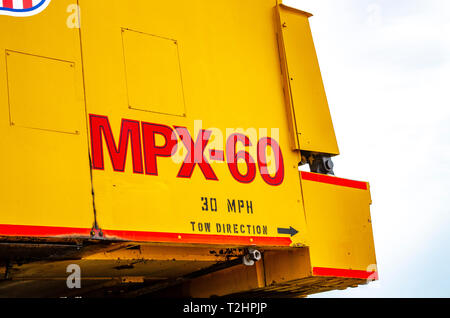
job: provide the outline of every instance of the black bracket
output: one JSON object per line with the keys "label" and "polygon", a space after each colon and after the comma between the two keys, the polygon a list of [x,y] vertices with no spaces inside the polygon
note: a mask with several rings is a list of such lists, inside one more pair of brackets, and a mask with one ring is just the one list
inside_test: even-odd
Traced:
{"label": "black bracket", "polygon": [[316,173],[330,175],[334,175],[334,164],[330,156],[322,154],[313,154],[309,153],[309,154],[302,155],[302,160],[299,165],[309,164],[311,172]]}

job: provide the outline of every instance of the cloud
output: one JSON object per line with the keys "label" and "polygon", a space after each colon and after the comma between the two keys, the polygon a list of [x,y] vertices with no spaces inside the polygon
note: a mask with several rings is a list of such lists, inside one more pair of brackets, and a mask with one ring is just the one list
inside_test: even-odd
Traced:
{"label": "cloud", "polygon": [[[450,188],[450,105],[449,99],[450,67],[450,0],[343,0],[285,0],[284,3],[315,14],[310,21],[341,154],[335,161],[335,171],[339,176],[370,181],[373,201],[372,214],[375,241],[381,280],[377,288],[367,287],[332,293],[333,296],[384,297],[421,297],[427,294],[450,296],[450,287],[436,286],[434,290],[432,269],[424,267],[448,261],[450,236],[447,232],[450,225],[450,196],[446,193]],[[450,270],[443,268],[443,275],[450,276]],[[420,279],[410,280],[420,274]]]}

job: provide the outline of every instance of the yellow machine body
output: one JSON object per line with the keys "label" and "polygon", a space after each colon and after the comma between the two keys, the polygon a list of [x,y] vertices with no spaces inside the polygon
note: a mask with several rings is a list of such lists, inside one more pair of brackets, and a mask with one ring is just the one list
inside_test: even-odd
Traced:
{"label": "yellow machine body", "polygon": [[[200,296],[243,294],[298,296],[365,283],[377,275],[369,207],[371,203],[369,183],[298,171],[303,151],[333,156],[339,153],[308,20],[309,14],[283,5],[276,0],[166,1],[79,0],[75,6],[70,0],[52,0],[41,13],[25,17],[0,15],[0,26],[4,30],[0,37],[0,145],[4,152],[0,159],[0,236],[5,244],[0,250],[5,276],[0,283],[0,295],[20,295],[21,289],[10,280],[39,280],[60,281],[63,287],[66,264],[79,263],[84,277],[94,283],[86,294],[134,285],[128,295],[145,294]],[[264,258],[253,266],[225,264],[241,259],[249,248],[261,250]],[[9,256],[26,264],[17,269]],[[29,290],[38,295],[44,292],[37,287]]]}

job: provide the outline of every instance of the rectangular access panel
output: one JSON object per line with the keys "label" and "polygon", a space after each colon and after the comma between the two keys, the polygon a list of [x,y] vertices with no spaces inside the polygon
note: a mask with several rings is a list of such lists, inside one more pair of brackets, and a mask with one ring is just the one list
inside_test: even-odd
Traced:
{"label": "rectangular access panel", "polygon": [[138,110],[154,112],[171,115],[181,116],[185,116],[184,98],[182,82],[181,69],[179,58],[178,45],[176,40],[153,35],[126,29],[122,29],[125,68],[127,84],[129,107]]}
{"label": "rectangular access panel", "polygon": [[66,61],[6,50],[6,55],[8,82],[9,108],[11,125],[27,128],[74,134],[79,134],[84,121],[81,120],[79,102],[76,97],[76,84],[75,63]]}

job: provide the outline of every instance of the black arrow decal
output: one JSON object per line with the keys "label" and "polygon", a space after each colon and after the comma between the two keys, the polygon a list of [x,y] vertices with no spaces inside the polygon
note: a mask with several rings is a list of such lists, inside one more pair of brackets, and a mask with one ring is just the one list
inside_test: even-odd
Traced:
{"label": "black arrow decal", "polygon": [[278,228],[278,234],[289,234],[291,237],[297,234],[298,232],[297,230],[292,227],[288,228]]}

